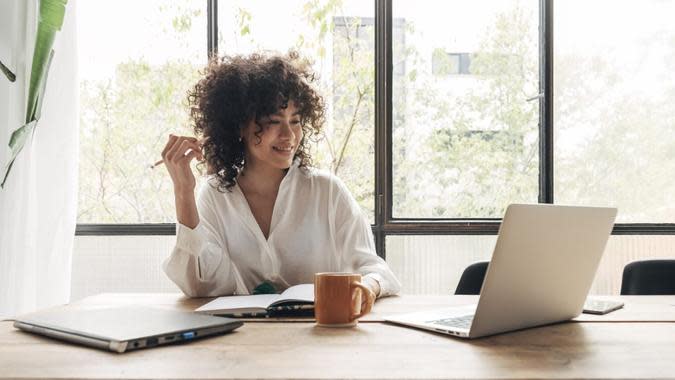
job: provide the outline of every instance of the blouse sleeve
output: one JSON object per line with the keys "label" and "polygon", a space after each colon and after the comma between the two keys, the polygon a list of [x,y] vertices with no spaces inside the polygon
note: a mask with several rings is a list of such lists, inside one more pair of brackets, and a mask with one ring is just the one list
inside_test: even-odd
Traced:
{"label": "blouse sleeve", "polygon": [[237,288],[237,271],[229,256],[223,239],[225,231],[217,214],[217,208],[213,199],[213,195],[208,191],[208,184],[204,184],[197,199],[197,207],[199,215],[199,223],[193,230],[177,222],[176,243],[171,255],[163,262],[163,268],[168,277],[189,297],[207,297],[236,294]]}
{"label": "blouse sleeve", "polygon": [[400,290],[400,283],[384,260],[377,255],[371,228],[360,207],[342,181],[335,177],[335,217],[336,243],[342,259],[343,270],[358,273],[366,277],[370,277],[376,280],[380,286],[380,297],[398,294]]}

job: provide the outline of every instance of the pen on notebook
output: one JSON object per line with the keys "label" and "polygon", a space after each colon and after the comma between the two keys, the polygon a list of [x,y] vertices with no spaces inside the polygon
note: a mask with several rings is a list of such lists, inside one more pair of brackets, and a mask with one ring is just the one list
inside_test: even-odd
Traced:
{"label": "pen on notebook", "polygon": [[[164,161],[165,160],[161,159],[152,164],[151,163],[148,167],[151,169],[153,169],[158,166],[164,163]],[[198,141],[198,145],[203,145],[204,142],[207,141],[208,137],[206,137]]]}

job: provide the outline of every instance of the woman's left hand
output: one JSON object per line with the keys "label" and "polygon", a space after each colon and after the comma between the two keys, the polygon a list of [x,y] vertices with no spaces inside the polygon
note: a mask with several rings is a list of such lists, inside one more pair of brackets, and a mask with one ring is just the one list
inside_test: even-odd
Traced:
{"label": "woman's left hand", "polygon": [[379,283],[375,280],[369,277],[363,277],[362,283],[371,291],[367,292],[363,292],[362,296],[361,311],[363,315],[364,315],[370,312],[380,291]]}
{"label": "woman's left hand", "polygon": [[363,284],[371,290],[367,291],[362,291],[361,304],[361,314],[364,315],[371,311],[376,299],[376,295],[371,286],[367,282]]}

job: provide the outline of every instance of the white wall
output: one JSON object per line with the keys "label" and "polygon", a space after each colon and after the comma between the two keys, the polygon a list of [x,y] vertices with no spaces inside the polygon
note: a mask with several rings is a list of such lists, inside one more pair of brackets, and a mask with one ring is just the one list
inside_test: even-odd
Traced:
{"label": "white wall", "polygon": [[91,295],[108,292],[179,292],[180,290],[169,280],[161,269],[161,263],[171,252],[176,236],[76,236],[73,256],[71,300],[76,300]]}
{"label": "white wall", "polygon": [[[496,236],[400,236],[387,238],[387,261],[402,282],[406,293],[420,294],[453,294],[464,268],[475,261],[489,260],[496,240]],[[610,237],[593,285],[590,294],[619,295],[623,268],[627,263],[638,260],[662,258],[675,259],[675,236],[649,236],[626,235]]]}
{"label": "white wall", "polygon": [[[107,292],[179,292],[178,288],[167,278],[161,269],[161,262],[171,252],[175,236],[78,236],[74,243],[71,301],[90,295]],[[497,236],[394,236],[387,239],[387,261],[404,285],[404,294],[452,294],[463,269],[472,262],[489,259]],[[619,294],[623,266],[631,261],[648,258],[675,258],[675,236],[611,236],[591,293],[596,294]]]}

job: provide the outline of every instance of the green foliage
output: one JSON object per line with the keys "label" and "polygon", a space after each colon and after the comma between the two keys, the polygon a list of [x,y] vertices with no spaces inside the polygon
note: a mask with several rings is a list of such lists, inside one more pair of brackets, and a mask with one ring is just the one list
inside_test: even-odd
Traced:
{"label": "green foliage", "polygon": [[2,72],[10,82],[15,82],[16,78],[15,74],[7,67],[0,61],[0,71],[2,71]]}
{"label": "green foliage", "polygon": [[160,13],[170,15],[170,23],[174,33],[183,34],[190,32],[195,18],[204,17],[202,8],[195,8],[192,4],[177,2],[173,2],[160,5],[159,9]]}
{"label": "green foliage", "polygon": [[[452,61],[448,55],[444,50],[440,48],[435,48],[432,54],[432,60],[437,67],[435,70],[435,75],[443,76],[455,73],[458,70],[457,63]],[[411,80],[414,81],[416,77],[416,71],[412,76]]]}
{"label": "green foliage", "polygon": [[[164,166],[149,170],[149,165],[158,159],[170,133],[186,135],[193,134],[187,104],[187,91],[198,81],[200,65],[194,64],[194,56],[189,59],[172,59],[158,65],[141,58],[127,60],[118,64],[114,73],[108,79],[82,81],[80,88],[80,160],[78,223],[169,223],[174,221],[175,210],[172,184]],[[172,3],[160,7],[158,16],[154,21],[164,37],[191,51],[186,36],[191,32],[195,17],[203,17],[201,7],[182,3]]]}
{"label": "green foliage", "polygon": [[145,223],[172,222],[174,213],[173,208],[172,185],[163,166],[150,170],[147,166],[158,158],[170,133],[191,135],[190,123],[185,102],[186,92],[198,79],[198,68],[189,62],[171,61],[159,66],[153,66],[142,60],[124,62],[118,66],[113,80],[106,82],[83,82],[81,89],[81,143],[80,188],[78,221],[83,222],[110,223]]}
{"label": "green foliage", "polygon": [[239,8],[237,15],[237,20],[239,28],[239,33],[242,37],[250,34],[250,23],[252,19],[252,14],[243,8]]}
{"label": "green foliage", "polygon": [[[374,210],[374,94],[374,31],[371,26],[365,26],[359,17],[345,17],[342,8],[342,1],[334,0],[324,2],[313,0],[304,4],[302,12],[304,22],[313,27],[313,35],[299,37],[296,46],[302,46],[307,55],[321,59],[325,57],[327,45],[332,37],[333,70],[331,77],[321,82],[321,93],[330,104],[327,124],[321,139],[314,152],[315,164],[339,176],[346,184],[367,215],[373,220]],[[336,17],[340,22],[336,25],[334,21]]]}
{"label": "green foliage", "polygon": [[[537,92],[537,49],[527,15],[521,8],[516,8],[498,16],[493,28],[484,35],[478,51],[472,55],[470,70],[474,85],[459,95],[448,93],[448,84],[430,75],[421,77],[416,73],[403,77],[401,86],[413,94],[406,98],[414,100],[394,110],[401,115],[394,118],[394,212],[396,216],[415,217],[445,217],[455,218],[500,217],[507,204],[515,201],[536,202],[537,197],[538,147],[536,138],[538,115],[536,104],[525,102],[528,95]],[[444,51],[436,49],[433,53],[442,65],[447,56]],[[408,52],[413,67],[421,65],[420,59],[414,52]]]}

